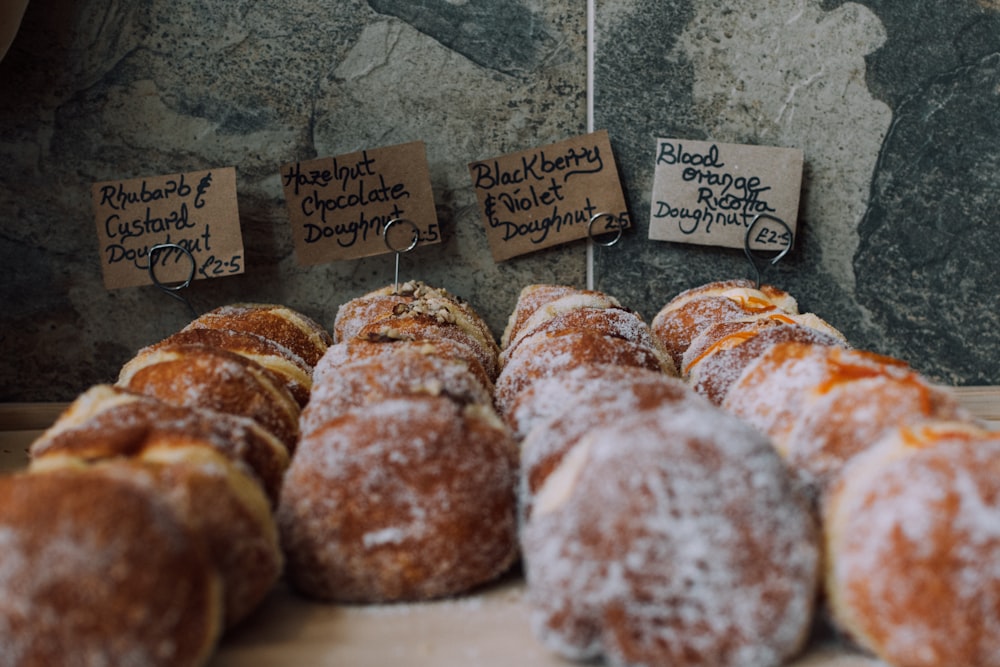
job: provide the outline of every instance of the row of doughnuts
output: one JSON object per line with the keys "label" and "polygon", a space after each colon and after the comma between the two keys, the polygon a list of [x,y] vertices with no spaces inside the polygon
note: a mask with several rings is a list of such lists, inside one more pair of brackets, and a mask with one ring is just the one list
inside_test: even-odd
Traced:
{"label": "row of doughnuts", "polygon": [[317,363],[310,400],[301,417],[301,438],[283,485],[278,516],[289,584],[301,594],[317,600],[359,603],[419,601],[464,593],[505,573],[517,559],[515,482],[517,466],[517,443],[494,409],[493,390],[498,371],[498,346],[490,330],[468,303],[446,291],[414,281],[377,290],[340,305],[333,326],[334,343]]}
{"label": "row of doughnuts", "polygon": [[790,295],[777,288],[722,281],[691,289],[666,304],[652,321],[655,333],[682,358],[684,377],[697,390],[768,437],[811,502],[823,535],[824,597],[828,618],[845,637],[885,662],[898,667],[929,667],[933,665],[1000,665],[1000,497],[1000,433],[985,427],[960,406],[953,394],[897,359],[850,347],[844,337],[814,316],[802,317]]}
{"label": "row of doughnuts", "polygon": [[677,365],[643,319],[606,294],[560,286],[532,285],[522,290],[503,336],[497,401],[521,443],[520,536],[532,630],[543,644],[561,656],[578,661],[602,657],[611,665],[776,666],[801,649],[808,637],[819,578],[819,540],[815,520],[769,441],[746,423],[724,412],[677,377]]}
{"label": "row of doughnuts", "polygon": [[333,340],[318,324],[301,313],[273,304],[235,304],[206,313],[164,340],[141,350],[121,368],[116,384],[94,385],[76,398],[49,429],[31,444],[29,469],[0,479],[0,529],[5,545],[5,565],[0,582],[0,664],[200,665],[206,662],[221,635],[256,608],[280,576],[283,564],[275,516],[283,478],[297,440],[299,411],[308,399],[313,365]]}

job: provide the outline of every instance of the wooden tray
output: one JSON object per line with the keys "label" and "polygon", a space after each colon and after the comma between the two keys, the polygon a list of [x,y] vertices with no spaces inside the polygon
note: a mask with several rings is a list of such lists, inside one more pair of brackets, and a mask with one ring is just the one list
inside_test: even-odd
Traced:
{"label": "wooden tray", "polygon": [[[324,604],[304,600],[280,584],[250,618],[224,636],[209,667],[271,667],[288,665],[374,667],[403,664],[413,667],[564,667],[574,664],[551,654],[531,635],[524,598],[524,582],[516,573],[493,585],[462,598],[422,604],[355,606]],[[0,470],[13,470],[24,467],[30,442],[59,415],[66,403],[0,404]],[[883,664],[819,633],[804,654],[789,663],[789,667],[878,667]],[[1000,429],[1000,387],[966,387],[954,389],[961,401],[975,416]]]}

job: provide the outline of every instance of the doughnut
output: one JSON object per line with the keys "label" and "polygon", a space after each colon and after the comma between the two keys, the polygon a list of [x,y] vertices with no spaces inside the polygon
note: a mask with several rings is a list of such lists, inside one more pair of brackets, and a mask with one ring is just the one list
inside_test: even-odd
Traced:
{"label": "doughnut", "polygon": [[695,391],[705,396],[716,405],[721,405],[730,385],[737,379],[747,364],[775,343],[792,341],[811,344],[849,347],[843,336],[819,326],[799,323],[811,321],[798,314],[776,318],[765,316],[744,320],[735,320],[713,324],[704,329],[695,337],[682,358],[682,374]]}
{"label": "doughnut", "polygon": [[495,401],[498,409],[505,418],[520,393],[541,378],[553,376],[577,366],[596,363],[613,364],[653,370],[673,375],[673,368],[669,361],[658,349],[649,347],[621,338],[606,336],[590,329],[573,329],[553,334],[542,332],[526,337],[517,345],[516,353],[509,357],[495,384]]}
{"label": "doughnut", "polygon": [[116,385],[176,405],[188,407],[206,407],[220,412],[253,418],[282,442],[290,452],[294,450],[298,437],[299,406],[289,391],[274,374],[247,357],[211,346],[171,344],[158,346],[154,349],[144,348],[122,367]]}
{"label": "doughnut", "polygon": [[684,353],[695,337],[707,326],[723,321],[746,318],[767,313],[798,314],[798,305],[791,296],[779,289],[764,285],[756,289],[749,281],[736,280],[713,283],[684,291],[673,298],[657,312],[650,324],[651,329],[676,366],[682,366]]}
{"label": "doughnut", "polygon": [[201,345],[215,347],[233,352],[249,358],[276,375],[284,384],[300,406],[304,407],[309,398],[312,382],[313,367],[298,355],[279,343],[254,333],[221,329],[194,328],[176,332],[157,344],[151,345],[149,349],[154,350],[158,347],[174,345]]}
{"label": "doughnut", "polygon": [[282,479],[289,462],[289,453],[281,442],[252,419],[202,408],[177,406],[111,385],[95,385],[77,397],[57,418],[53,425],[32,442],[29,449],[29,457],[33,462],[48,456],[68,456],[88,462],[104,459],[137,456],[147,447],[198,442],[216,450],[258,481],[273,506],[277,505]]}
{"label": "doughnut", "polygon": [[[110,477],[120,476],[144,480],[143,486],[167,502],[181,522],[202,545],[222,579],[224,629],[234,626],[256,608],[278,580],[283,566],[283,556],[278,542],[277,529],[271,507],[259,486],[221,454],[197,441],[185,443],[184,436],[175,436],[175,442],[152,443],[136,455],[126,459],[100,460],[91,465]],[[33,461],[29,470],[38,474],[85,465],[80,460],[62,456],[49,456]]]}
{"label": "doughnut", "polygon": [[946,665],[1000,666],[1000,572],[997,567],[1000,544],[1000,432],[984,430],[968,422],[932,421],[891,430],[876,444],[850,461],[830,488],[823,507],[826,600],[834,623],[844,635],[888,664],[910,667],[940,667]]}
{"label": "doughnut", "polygon": [[580,307],[555,314],[530,328],[525,327],[511,344],[502,351],[500,357],[501,369],[508,359],[515,354],[519,344],[529,336],[542,333],[554,334],[575,329],[587,329],[602,335],[625,339],[646,347],[659,350],[659,343],[654,338],[649,328],[638,314],[621,308],[604,308]]}
{"label": "doughnut", "polygon": [[477,328],[460,324],[461,320],[453,317],[457,311],[445,302],[432,303],[427,301],[406,304],[395,310],[394,314],[366,325],[359,330],[357,338],[378,342],[438,340],[450,340],[466,347],[486,372],[491,381],[496,377],[499,371],[498,363],[499,349],[495,341],[488,339],[478,332]]}
{"label": "doughnut", "polygon": [[407,355],[411,352],[459,361],[465,364],[471,373],[477,377],[483,386],[492,392],[494,383],[479,360],[479,355],[471,346],[461,342],[444,338],[415,340],[388,340],[378,341],[354,338],[332,345],[314,370],[314,386],[326,383],[325,376],[330,373],[338,373],[341,367],[352,362],[380,357],[390,357],[401,352]]}
{"label": "doughnut", "polygon": [[395,315],[397,309],[416,302],[424,302],[432,304],[446,302],[446,307],[453,312],[452,317],[461,321],[463,327],[475,331],[475,337],[480,338],[488,348],[495,343],[493,335],[486,323],[466,301],[442,288],[430,286],[420,281],[409,281],[397,286],[393,285],[387,286],[350,300],[339,306],[334,322],[333,337],[336,342],[344,342],[357,336],[362,328],[377,321]]}
{"label": "doughnut", "polygon": [[[680,380],[654,371],[617,366],[592,365],[573,369],[556,377],[541,380],[528,390],[550,406],[559,405],[559,409],[550,409],[547,417],[536,419],[522,442],[519,490],[520,515],[523,522],[529,518],[534,498],[548,477],[574,445],[594,429],[614,424],[633,414],[660,407],[667,403],[690,401],[704,402]],[[533,411],[537,413],[548,411],[536,406]]]}
{"label": "doughnut", "polygon": [[470,368],[468,363],[460,359],[429,354],[413,346],[396,347],[386,343],[396,352],[362,359],[341,365],[335,373],[324,373],[322,382],[315,384],[310,404],[303,410],[300,420],[300,430],[302,434],[314,431],[330,420],[351,408],[393,397],[420,394],[448,397],[462,405],[476,404],[493,406],[492,383],[487,386]]}
{"label": "doughnut", "polygon": [[900,360],[865,351],[797,343],[782,343],[772,347],[748,365],[723,401],[723,407],[755,424],[767,433],[799,481],[817,498],[821,496],[832,479],[850,458],[872,445],[886,430],[909,423],[931,419],[969,419],[952,393],[930,382]]}
{"label": "doughnut", "polygon": [[199,328],[222,329],[253,333],[273,341],[292,351],[309,365],[314,366],[333,342],[332,336],[316,321],[302,313],[282,305],[263,303],[236,303],[219,307],[200,316],[188,324],[185,329]]}
{"label": "doughnut", "polygon": [[589,307],[596,308],[620,308],[621,304],[614,298],[594,290],[583,290],[566,285],[532,284],[522,288],[501,337],[500,346],[504,350],[511,345],[524,329],[536,326],[542,321],[569,308]]}
{"label": "doughnut", "polygon": [[546,647],[567,659],[588,660],[603,656],[609,665],[670,665],[674,667],[776,667],[803,648],[811,625],[819,579],[818,531],[804,500],[797,495],[781,460],[763,435],[704,401],[667,403],[593,430],[576,443],[538,490],[530,519],[522,526],[522,548],[531,630]]}
{"label": "doughnut", "polygon": [[418,601],[459,594],[497,578],[511,567],[517,556],[516,498],[517,448],[509,432],[491,410],[478,406],[462,407],[442,396],[417,395],[404,398],[392,398],[355,408],[327,423],[323,428],[304,435],[287,474],[277,516],[287,560],[286,575],[291,586],[302,595],[318,600],[360,603]]}
{"label": "doughnut", "polygon": [[222,627],[222,589],[219,575],[199,541],[182,524],[167,501],[159,496],[145,477],[111,473],[128,465],[124,462],[112,462],[100,467],[68,468],[42,473],[21,473],[0,477],[0,538],[3,544],[3,565],[0,569],[0,643],[4,665],[142,665],[152,667],[192,667],[205,664],[215,647]]}
{"label": "doughnut", "polygon": [[851,457],[871,446],[888,429],[929,419],[965,420],[972,419],[949,390],[931,383],[920,374],[891,365],[865,378],[866,368],[855,366],[841,357],[836,368],[827,381],[807,392],[804,410],[789,433],[785,458],[790,467],[818,493],[822,493],[831,480]]}

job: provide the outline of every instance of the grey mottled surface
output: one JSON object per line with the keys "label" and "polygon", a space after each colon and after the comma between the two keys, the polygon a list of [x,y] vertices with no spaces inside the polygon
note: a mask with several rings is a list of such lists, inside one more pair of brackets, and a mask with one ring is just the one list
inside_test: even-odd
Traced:
{"label": "grey mottled surface", "polygon": [[[34,0],[0,71],[0,254],[6,270],[0,293],[0,400],[68,400],[94,382],[110,381],[133,352],[186,324],[187,311],[152,288],[104,290],[88,193],[91,182],[235,165],[247,263],[245,275],[193,283],[188,296],[200,311],[236,300],[281,301],[330,325],[339,303],[392,281],[392,256],[305,267],[296,265],[278,173],[282,163],[423,139],[445,243],[419,249],[402,260],[402,276],[444,286],[472,301],[499,335],[521,287],[532,282],[585,283],[584,243],[561,247],[495,265],[490,257],[466,166],[468,162],[565,139],[586,131],[586,6],[583,2],[530,0],[351,0],[339,3],[128,0]],[[613,248],[594,248],[594,283],[649,317],[680,289],[719,278],[752,275],[741,252],[646,240],[655,138],[675,137],[802,148],[806,162],[796,250],[764,278],[791,291],[803,305],[841,328],[856,345],[905,358],[936,379],[963,384],[1000,384],[1000,219],[1000,190],[996,178],[1000,147],[1000,7],[995,0],[927,1],[752,0],[737,5],[721,0],[596,0],[595,129],[609,130],[636,226]]]}

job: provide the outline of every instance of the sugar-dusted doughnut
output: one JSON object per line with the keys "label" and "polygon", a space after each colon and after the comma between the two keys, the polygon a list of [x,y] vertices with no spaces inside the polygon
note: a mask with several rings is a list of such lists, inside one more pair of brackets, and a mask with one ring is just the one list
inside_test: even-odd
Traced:
{"label": "sugar-dusted doughnut", "polygon": [[779,342],[797,342],[822,345],[850,347],[843,336],[831,328],[813,324],[813,320],[800,315],[783,315],[779,317],[764,316],[742,320],[734,320],[713,324],[704,329],[695,337],[682,358],[682,376],[686,378],[694,390],[703,395],[717,405],[721,405],[730,386],[739,376],[748,363],[764,352],[767,348]]}
{"label": "sugar-dusted doughnut", "polygon": [[486,385],[465,360],[453,357],[429,354],[417,346],[382,344],[394,352],[365,358],[340,365],[336,372],[324,373],[321,381],[314,386],[310,402],[303,411],[300,420],[300,430],[302,434],[310,433],[351,408],[391,398],[418,394],[447,397],[461,405],[476,404],[493,407],[492,383]]}
{"label": "sugar-dusted doughnut", "polygon": [[205,664],[215,647],[222,625],[222,590],[218,572],[203,547],[178,518],[168,502],[142,477],[107,473],[126,464],[119,461],[100,467],[67,468],[45,473],[20,473],[0,478],[0,534],[3,544],[3,565],[0,569],[0,662],[6,665],[143,665],[151,667],[192,667]]}
{"label": "sugar-dusted doughnut", "polygon": [[516,496],[517,447],[510,434],[492,411],[481,406],[463,407],[441,396],[413,396],[385,400],[355,408],[303,437],[284,482],[278,516],[287,561],[286,576],[294,589],[311,598],[352,602],[416,601],[462,593],[498,577],[512,565],[517,555]]}
{"label": "sugar-dusted doughnut", "polygon": [[[256,608],[278,580],[283,566],[283,556],[278,542],[277,529],[270,504],[258,484],[248,475],[219,453],[197,441],[185,441],[184,435],[163,435],[129,458],[97,460],[89,465],[108,478],[121,477],[142,481],[143,488],[165,500],[176,516],[205,550],[222,579],[223,615],[225,628],[237,624]],[[76,469],[87,465],[82,460],[64,456],[48,456],[33,460],[29,470],[36,475],[69,468]]]}
{"label": "sugar-dusted doughnut", "polygon": [[593,430],[619,423],[637,413],[661,407],[668,403],[691,401],[700,404],[708,404],[703,398],[694,394],[681,380],[658,372],[621,366],[593,365],[578,367],[552,378],[541,380],[528,389],[534,399],[531,406],[528,400],[521,402],[521,423],[532,422],[522,443],[519,490],[520,515],[523,521],[529,518],[534,498],[548,477],[573,447]]}
{"label": "sugar-dusted doughnut", "polygon": [[279,378],[256,362],[244,356],[211,346],[170,344],[141,350],[122,367],[116,384],[132,391],[150,396],[172,404],[191,407],[205,407],[222,412],[253,418],[277,437],[292,451],[298,438],[299,405]]}
{"label": "sugar-dusted doughnut", "polygon": [[566,285],[540,284],[530,284],[521,289],[499,343],[502,349],[506,349],[521,335],[524,330],[533,328],[545,320],[566,310],[585,307],[594,308],[620,308],[621,304],[617,299],[598,291],[581,289]]}
{"label": "sugar-dusted doughnut", "polygon": [[1000,666],[1000,573],[997,568],[1000,540],[1000,432],[984,430],[968,422],[953,423],[934,421],[892,430],[881,441],[852,460],[830,488],[823,509],[825,541],[825,590],[831,617],[845,635],[889,664],[910,667],[940,667],[946,665]]}
{"label": "sugar-dusted doughnut", "polygon": [[81,394],[63,411],[52,425],[30,444],[29,454],[32,461],[51,456],[73,457],[89,462],[104,459],[135,456],[150,446],[189,446],[194,442],[214,449],[254,476],[258,480],[273,506],[277,505],[282,479],[289,462],[289,455],[285,445],[253,419],[202,408],[178,406],[110,385],[96,385]]}
{"label": "sugar-dusted doughnut", "polygon": [[[969,419],[952,392],[929,381],[900,360],[866,351],[797,343],[782,343],[771,348],[748,366],[731,388],[723,404],[734,413],[759,425],[767,422],[758,417],[780,404],[781,417],[765,430],[798,479],[817,497],[821,496],[831,480],[850,458],[874,444],[884,432],[896,427],[928,419]],[[764,377],[765,370],[770,370],[770,377]],[[803,347],[811,348],[801,355]]]}
{"label": "sugar-dusted doughnut", "polygon": [[777,667],[804,646],[813,616],[819,572],[818,530],[803,500],[796,494],[782,462],[766,439],[741,421],[702,401],[666,404],[590,432],[569,451],[539,490],[529,522],[522,527],[522,544],[531,626],[543,644],[568,659],[606,658],[611,665],[670,665],[678,667]]}
{"label": "sugar-dusted doughnut", "polygon": [[514,404],[519,394],[539,379],[553,376],[577,366],[599,363],[620,365],[653,370],[671,375],[675,372],[670,362],[658,348],[653,348],[622,338],[607,336],[591,329],[581,328],[567,330],[552,334],[543,331],[524,338],[518,345],[515,353],[509,357],[495,383],[495,399],[498,410],[505,416]]}
{"label": "sugar-dusted doughnut", "polygon": [[308,364],[313,367],[333,340],[331,334],[315,320],[301,312],[279,304],[246,302],[224,305],[200,316],[187,325],[184,329],[200,328],[223,329],[253,333],[273,341],[292,351]]}
{"label": "sugar-dusted doughnut", "polygon": [[647,324],[637,313],[618,307],[599,308],[584,306],[552,314],[535,325],[527,326],[521,330],[519,334],[500,354],[501,367],[506,364],[507,359],[515,355],[520,343],[530,336],[543,333],[551,335],[576,329],[586,329],[602,335],[628,340],[650,349],[659,350],[659,343],[653,336]]}
{"label": "sugar-dusted doughnut", "polygon": [[705,327],[719,322],[750,317],[766,313],[798,313],[798,306],[794,298],[784,291],[772,286],[762,285],[758,288],[744,279],[715,282],[686,290],[675,296],[658,311],[650,323],[651,329],[676,366],[680,367],[683,362],[683,355],[693,340]]}
{"label": "sugar-dusted doughnut", "polygon": [[174,345],[201,345],[215,347],[239,354],[256,362],[276,375],[285,385],[302,408],[308,401],[312,384],[313,366],[306,363],[304,359],[281,344],[257,334],[245,331],[237,331],[225,329],[190,328],[172,334],[159,343],[151,345],[149,349],[154,350],[158,347]]}
{"label": "sugar-dusted doughnut", "polygon": [[390,357],[398,353],[416,353],[459,361],[465,364],[471,373],[477,377],[485,388],[492,392],[494,383],[480,361],[480,354],[471,346],[462,342],[445,338],[408,340],[369,340],[356,337],[331,346],[314,370],[314,385],[322,384],[326,375],[332,373],[339,373],[340,367],[353,362],[381,357]]}
{"label": "sugar-dusted doughnut", "polygon": [[494,336],[486,323],[467,301],[443,288],[431,286],[421,281],[408,281],[398,285],[389,285],[350,300],[340,305],[334,320],[333,335],[336,342],[344,342],[357,336],[363,328],[377,321],[397,314],[397,309],[404,309],[406,305],[418,302],[428,304],[427,308],[441,308],[446,303],[450,318],[456,320],[465,328],[475,331],[475,337],[482,338],[485,345],[495,344]]}

